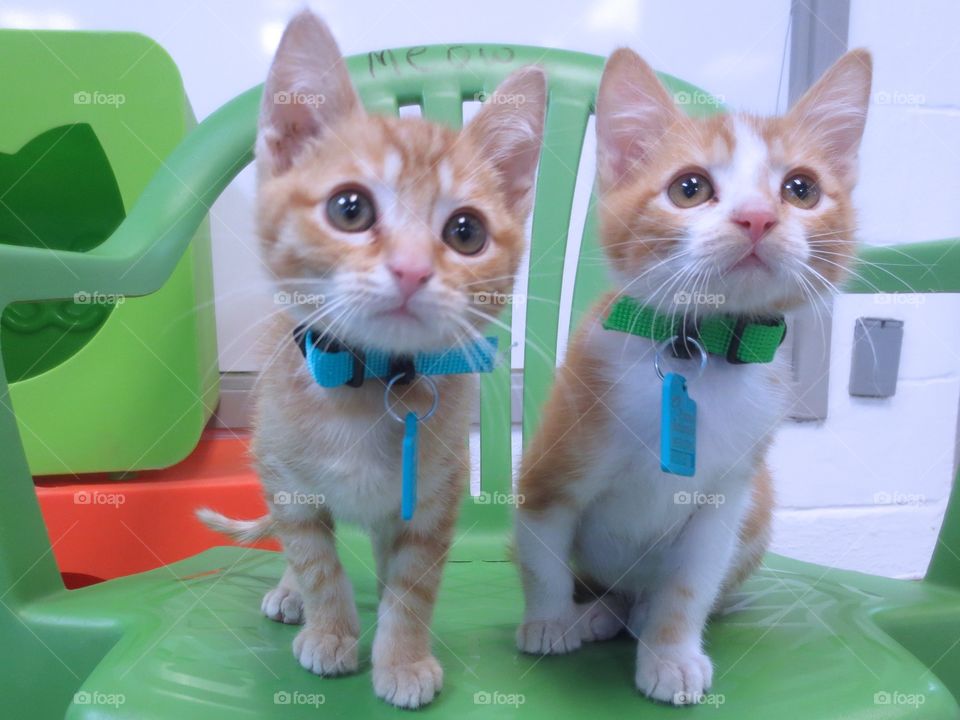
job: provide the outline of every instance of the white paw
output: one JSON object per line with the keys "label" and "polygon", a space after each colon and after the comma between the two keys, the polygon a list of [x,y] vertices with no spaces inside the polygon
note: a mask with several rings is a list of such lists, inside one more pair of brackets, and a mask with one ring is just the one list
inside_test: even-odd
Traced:
{"label": "white paw", "polygon": [[411,663],[381,666],[376,664],[373,669],[373,682],[376,695],[387,702],[401,708],[414,709],[430,703],[441,689],[443,681],[443,670],[433,656]]}
{"label": "white paw", "polygon": [[650,698],[664,702],[680,705],[697,703],[711,684],[713,671],[709,657],[696,647],[672,646],[654,646],[646,647],[641,644],[638,651],[638,659],[636,677],[637,688]]}
{"label": "white paw", "polygon": [[281,585],[270,590],[264,595],[261,605],[261,611],[269,619],[287,624],[301,624],[303,620],[303,601],[299,591],[285,587]]}
{"label": "white paw", "polygon": [[617,599],[610,596],[577,606],[577,611],[579,618],[577,623],[580,631],[580,638],[585,642],[605,641],[611,639],[620,633],[625,628],[625,621],[626,609],[623,603]]}
{"label": "white paw", "polygon": [[335,676],[357,671],[358,665],[357,637],[334,634],[311,628],[303,628],[295,638],[293,644],[293,652],[302,667],[317,675],[326,676]]}
{"label": "white paw", "polygon": [[580,630],[575,624],[556,620],[535,620],[523,623],[518,629],[516,635],[517,648],[522,652],[537,655],[554,654],[564,654],[578,649],[581,644]]}

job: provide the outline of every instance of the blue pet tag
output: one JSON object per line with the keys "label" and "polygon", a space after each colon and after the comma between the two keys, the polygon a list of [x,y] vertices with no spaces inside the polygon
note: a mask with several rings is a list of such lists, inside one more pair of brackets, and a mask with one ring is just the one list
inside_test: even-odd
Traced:
{"label": "blue pet tag", "polygon": [[409,410],[402,418],[396,411],[390,401],[390,393],[395,383],[405,376],[401,373],[392,378],[387,384],[384,395],[384,406],[387,413],[404,426],[401,447],[401,516],[404,521],[410,521],[413,517],[416,508],[417,496],[418,454],[418,443],[419,423],[432,417],[438,408],[439,396],[435,382],[427,375],[418,376],[417,382],[423,382],[432,395],[432,403],[429,409],[421,415]]}
{"label": "blue pet tag", "polygon": [[402,444],[402,477],[401,516],[404,521],[412,520],[417,500],[417,478],[418,428],[419,420],[416,414],[408,411],[404,419],[405,429]]}
{"label": "blue pet tag", "polygon": [[695,475],[696,455],[696,403],[687,393],[686,379],[680,374],[669,372],[663,376],[662,385],[660,458],[661,470],[668,473],[689,477]]}

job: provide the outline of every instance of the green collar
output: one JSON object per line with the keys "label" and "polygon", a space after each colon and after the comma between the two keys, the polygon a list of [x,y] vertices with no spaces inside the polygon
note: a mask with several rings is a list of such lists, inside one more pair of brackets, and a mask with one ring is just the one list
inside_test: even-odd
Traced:
{"label": "green collar", "polygon": [[658,343],[678,337],[678,343],[675,348],[683,346],[681,335],[698,340],[709,354],[725,357],[731,364],[770,363],[786,334],[786,325],[783,315],[764,318],[717,314],[703,316],[693,326],[686,315],[682,318],[675,315],[659,314],[651,307],[641,305],[630,297],[620,296],[613,304],[603,323],[605,329],[651,338]]}

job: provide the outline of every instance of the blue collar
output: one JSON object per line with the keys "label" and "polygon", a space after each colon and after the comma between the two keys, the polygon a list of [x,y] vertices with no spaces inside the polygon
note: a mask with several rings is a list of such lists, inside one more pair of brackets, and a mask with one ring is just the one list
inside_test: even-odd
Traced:
{"label": "blue collar", "polygon": [[496,360],[497,338],[489,337],[464,343],[457,347],[441,351],[411,355],[397,355],[376,349],[364,350],[348,347],[331,337],[317,334],[311,328],[300,325],[294,331],[293,336],[316,382],[322,387],[361,386],[365,380],[375,378],[387,380],[402,376],[397,382],[402,384],[411,382],[417,375],[437,375],[481,373],[492,372]]}

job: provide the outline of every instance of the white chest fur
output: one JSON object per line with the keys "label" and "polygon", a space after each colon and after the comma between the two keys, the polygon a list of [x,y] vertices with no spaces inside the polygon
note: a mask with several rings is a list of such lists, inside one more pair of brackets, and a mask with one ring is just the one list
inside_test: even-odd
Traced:
{"label": "white chest fur", "polygon": [[[292,517],[305,517],[316,511],[316,505],[321,505],[337,519],[371,528],[384,521],[398,516],[400,507],[403,425],[384,410],[382,391],[374,387],[331,391],[309,384],[304,392],[302,384],[296,391],[285,388],[278,392],[265,393],[260,400],[255,438],[255,450],[263,482],[269,494],[284,493],[304,499],[303,508],[289,507],[280,510]],[[438,413],[421,424],[418,442],[419,447],[418,496],[425,499],[462,464],[464,477],[469,470],[454,450],[461,446],[456,440],[466,437],[469,407],[461,397],[470,379],[442,381]],[[357,394],[345,396],[349,403],[333,403],[332,392]]]}
{"label": "white chest fur", "polygon": [[305,506],[283,508],[294,515],[309,515],[313,509],[310,505],[320,505],[334,513],[337,518],[367,526],[399,507],[401,428],[391,417],[369,418],[365,414],[349,417],[318,414],[310,423],[295,423],[285,416],[283,406],[264,409],[264,420],[277,418],[276,426],[287,428],[287,437],[260,441],[259,463],[264,484],[275,497],[286,499],[286,504]]}
{"label": "white chest fur", "polygon": [[664,368],[687,376],[689,396],[697,403],[696,473],[692,478],[668,474],[660,470],[661,381],[654,370],[654,345],[650,339],[595,328],[587,339],[591,354],[600,360],[612,387],[602,401],[608,410],[600,444],[596,447],[589,475],[581,485],[587,503],[576,541],[577,553],[601,577],[610,574],[615,578],[638,557],[679,532],[699,504],[730,504],[731,523],[736,521],[745,502],[757,456],[782,415],[783,399],[774,380],[778,365],[731,365],[721,358],[711,357],[700,376],[697,359],[682,362],[666,355]]}

